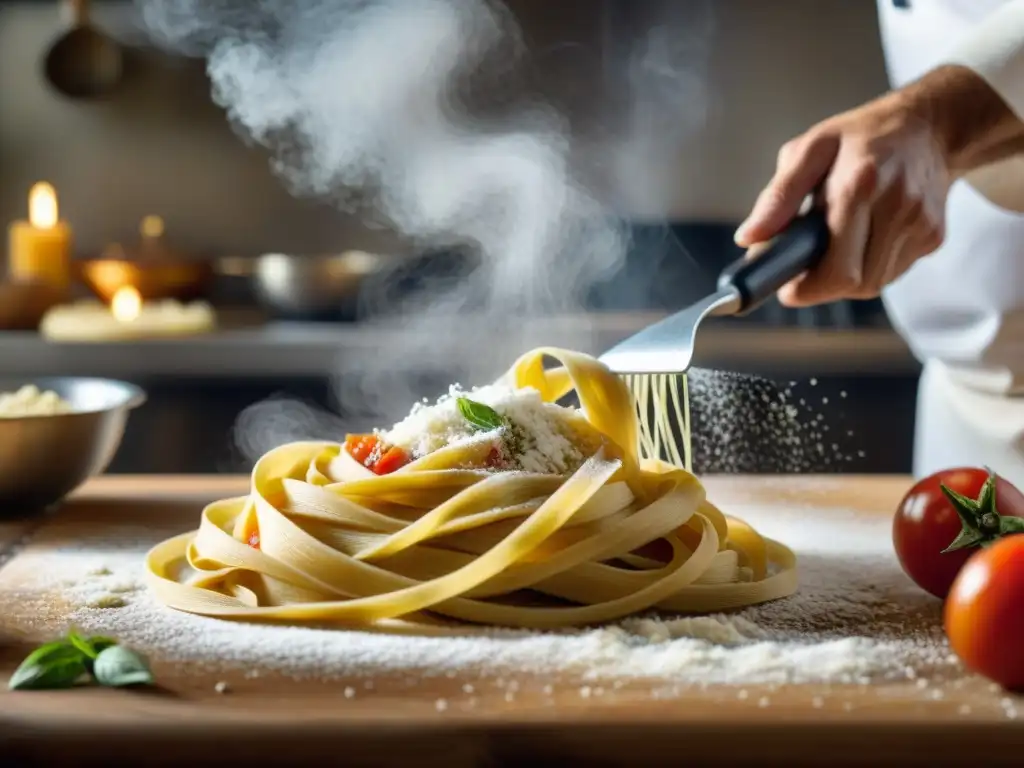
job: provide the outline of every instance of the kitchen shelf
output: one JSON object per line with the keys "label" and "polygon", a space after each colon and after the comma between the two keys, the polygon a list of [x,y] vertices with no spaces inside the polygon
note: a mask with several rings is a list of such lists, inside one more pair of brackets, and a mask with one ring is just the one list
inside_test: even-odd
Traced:
{"label": "kitchen shelf", "polygon": [[[278,322],[255,327],[232,328],[188,339],[89,344],[51,343],[32,332],[0,332],[0,373],[6,376],[90,375],[129,378],[141,376],[210,377],[265,376],[318,376],[335,374],[343,357],[418,342],[417,332],[381,324],[350,324]],[[866,374],[915,374],[920,367],[900,338],[889,328],[830,330],[796,327],[754,327],[742,321],[717,319],[709,322],[699,337],[694,363],[698,366],[791,377],[862,372]],[[665,313],[597,313],[585,315],[537,319],[516,328],[522,351],[535,346],[555,345],[597,354],[661,317]],[[465,327],[473,327],[473,316],[464,316]],[[433,343],[428,333],[421,338],[424,345]]]}

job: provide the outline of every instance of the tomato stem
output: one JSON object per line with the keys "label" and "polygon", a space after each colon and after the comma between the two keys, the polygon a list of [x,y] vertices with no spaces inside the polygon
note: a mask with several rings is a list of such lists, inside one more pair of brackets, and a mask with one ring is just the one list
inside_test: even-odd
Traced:
{"label": "tomato stem", "polygon": [[996,484],[997,476],[989,470],[988,476],[982,487],[977,499],[971,499],[940,483],[940,489],[950,502],[961,521],[962,529],[943,553],[952,552],[970,547],[985,546],[992,543],[1007,534],[1024,532],[1024,520],[1011,517],[1002,517],[998,512],[996,504]]}

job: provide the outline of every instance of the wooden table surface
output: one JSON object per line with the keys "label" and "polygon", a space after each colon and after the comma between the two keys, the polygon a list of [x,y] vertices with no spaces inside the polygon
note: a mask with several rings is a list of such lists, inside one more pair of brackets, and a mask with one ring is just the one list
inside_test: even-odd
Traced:
{"label": "wooden table surface", "polygon": [[[604,765],[674,765],[715,760],[716,764],[858,765],[874,759],[899,759],[902,764],[1021,764],[1024,747],[1024,723],[1006,717],[993,702],[1007,698],[979,678],[966,678],[941,702],[925,702],[910,683],[880,686],[792,685],[773,690],[771,707],[759,707],[756,688],[748,698],[738,699],[735,688],[709,686],[665,700],[652,699],[649,687],[627,684],[598,698],[581,699],[576,689],[555,692],[544,700],[527,679],[513,704],[498,690],[480,690],[473,709],[439,711],[435,701],[456,692],[463,682],[457,679],[430,680],[412,691],[380,678],[372,695],[346,698],[338,685],[266,675],[251,680],[241,669],[227,676],[182,670],[155,658],[153,667],[163,688],[154,692],[77,689],[69,692],[0,692],[0,754],[34,765],[113,763],[114,757],[154,764],[250,761],[257,764],[296,764],[326,756],[344,765],[434,764],[447,766],[516,765],[538,760]],[[7,556],[0,574],[0,674],[4,680],[32,644],[48,640],[26,614],[25,563],[42,532],[58,530],[65,540],[131,519],[137,529],[141,519],[153,542],[196,526],[200,505],[215,498],[245,493],[246,477],[107,477],[92,482],[46,519],[0,525],[0,557]],[[888,516],[909,484],[908,478],[836,476],[799,478],[715,477],[704,481],[716,503],[788,502]],[[223,679],[230,683],[230,695],[215,693],[214,682]]]}

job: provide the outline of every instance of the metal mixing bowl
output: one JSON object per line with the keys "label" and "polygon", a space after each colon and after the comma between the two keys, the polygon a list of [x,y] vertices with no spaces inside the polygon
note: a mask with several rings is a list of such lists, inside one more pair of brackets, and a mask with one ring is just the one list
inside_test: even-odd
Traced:
{"label": "metal mixing bowl", "polygon": [[0,379],[0,392],[15,391],[25,384],[33,384],[43,391],[53,391],[70,404],[74,412],[65,414],[0,418],[0,517],[10,517],[43,509],[60,500],[90,478],[103,472],[113,458],[121,442],[129,412],[145,402],[145,393],[134,385],[114,380],[94,378],[53,377],[28,381]]}

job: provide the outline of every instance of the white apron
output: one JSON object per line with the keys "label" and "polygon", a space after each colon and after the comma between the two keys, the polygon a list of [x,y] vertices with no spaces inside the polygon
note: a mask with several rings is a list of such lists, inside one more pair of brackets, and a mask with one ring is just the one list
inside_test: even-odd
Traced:
{"label": "white apron", "polygon": [[[1024,216],[996,205],[965,180],[952,188],[947,206],[947,239],[939,250],[915,266],[885,292],[884,299],[891,321],[925,366],[919,388],[913,469],[918,476],[957,465],[985,465],[1024,486],[1024,396],[1024,324]],[[1005,0],[909,0],[909,5],[891,0],[878,0],[886,62],[893,87],[898,87],[938,65],[984,17],[1004,4]]]}

